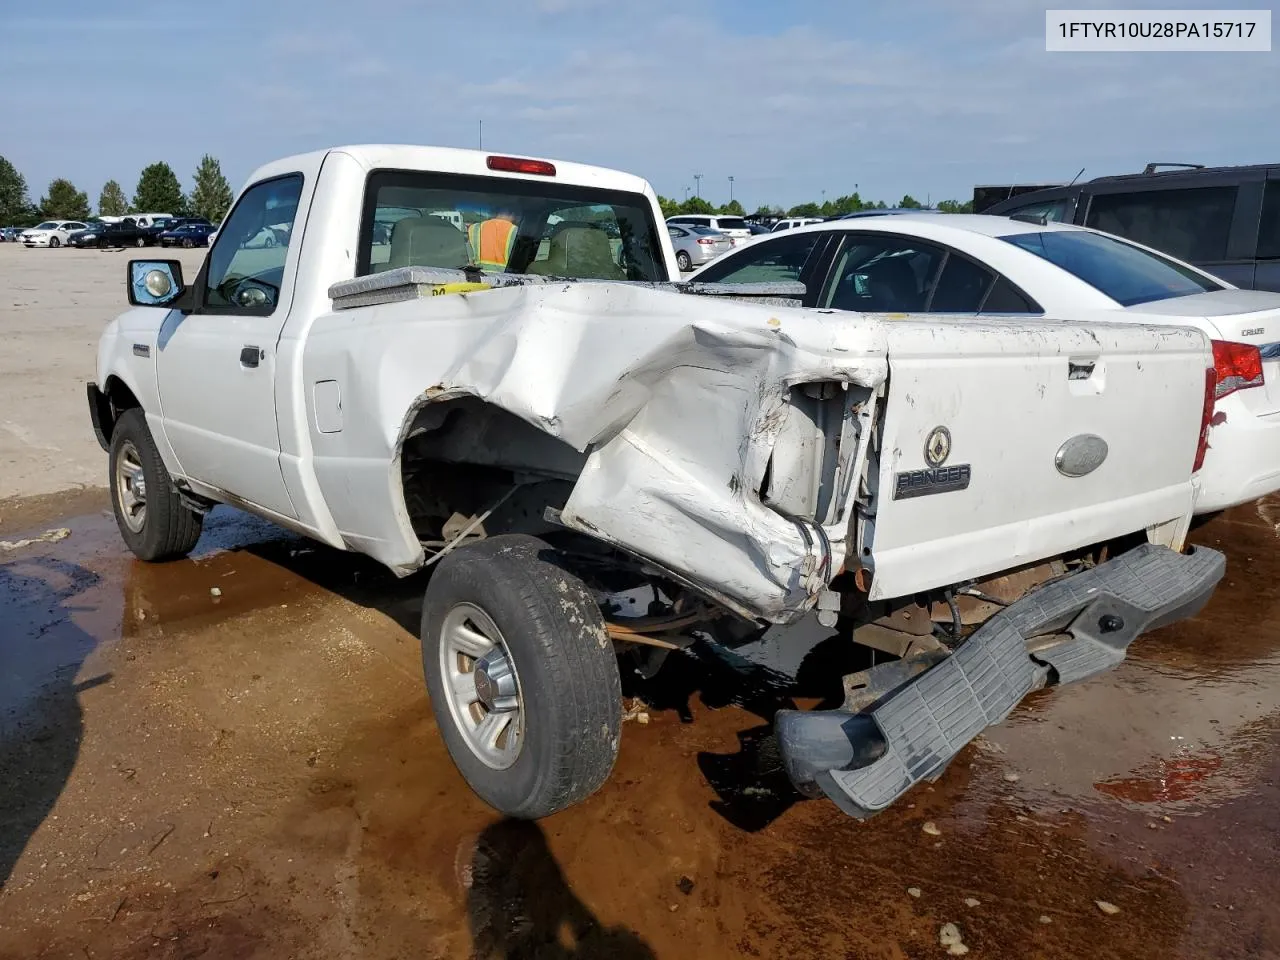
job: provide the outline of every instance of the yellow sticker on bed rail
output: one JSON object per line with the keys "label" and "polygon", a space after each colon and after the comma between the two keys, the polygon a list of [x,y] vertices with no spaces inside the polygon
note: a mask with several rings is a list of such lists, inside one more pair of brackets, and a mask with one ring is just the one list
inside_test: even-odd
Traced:
{"label": "yellow sticker on bed rail", "polygon": [[484,283],[460,282],[431,285],[431,296],[466,293],[492,289],[491,285]]}

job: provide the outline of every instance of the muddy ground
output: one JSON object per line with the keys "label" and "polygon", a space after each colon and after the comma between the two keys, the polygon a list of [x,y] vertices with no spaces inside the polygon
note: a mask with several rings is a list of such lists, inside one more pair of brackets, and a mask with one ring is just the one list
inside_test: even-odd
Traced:
{"label": "muddy ground", "polygon": [[940,781],[866,824],[791,792],[762,739],[766,719],[788,696],[821,697],[837,667],[814,659],[791,690],[763,671],[731,669],[708,649],[670,661],[655,681],[632,686],[649,722],[627,721],[612,781],[587,803],[537,824],[504,822],[472,796],[448,760],[425,702],[415,629],[423,578],[397,581],[370,563],[308,543],[223,507],[213,513],[194,559],[152,567],[126,557],[101,493],[0,505],[0,541],[52,533],[49,540],[0,551],[0,956],[16,958],[538,957],[557,958],[813,957],[892,958],[944,956],[938,929],[955,922],[971,956],[1007,958],[1280,957],[1280,850],[1274,830],[1280,803],[1280,629],[1276,622],[1279,501],[1239,508],[1199,529],[1196,539],[1229,551],[1229,576],[1201,618],[1140,639],[1121,668],[1089,683],[1034,695],[1010,720],[964,751]]}

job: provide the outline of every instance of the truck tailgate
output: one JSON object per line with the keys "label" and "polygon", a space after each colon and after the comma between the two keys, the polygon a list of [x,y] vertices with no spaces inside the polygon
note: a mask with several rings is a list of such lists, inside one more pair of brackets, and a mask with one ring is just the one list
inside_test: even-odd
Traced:
{"label": "truck tailgate", "polygon": [[1206,368],[1213,365],[1207,337],[1189,328],[1012,321],[896,321],[888,324],[889,384],[880,444],[875,513],[860,545],[872,568],[871,599],[898,597],[944,583],[955,583],[1188,516],[1193,498],[1191,475],[1203,411]]}

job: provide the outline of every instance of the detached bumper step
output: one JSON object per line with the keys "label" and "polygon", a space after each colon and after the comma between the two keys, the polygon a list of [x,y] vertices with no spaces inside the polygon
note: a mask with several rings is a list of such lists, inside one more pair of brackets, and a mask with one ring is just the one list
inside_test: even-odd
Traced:
{"label": "detached bumper step", "polygon": [[[1050,682],[1065,683],[1085,679],[1119,664],[1132,640],[1143,632],[1198,613],[1225,572],[1225,557],[1204,547],[1186,555],[1148,544],[1093,568],[1046,585],[992,617],[946,659],[902,686],[867,711],[780,712],[775,723],[790,776],[803,789],[813,783],[850,815],[865,819],[884,809],[920,781],[939,775],[954,756],[982,730],[1005,719],[1027,693]],[[1028,653],[1027,640],[1052,634],[1068,634],[1062,641]]]}

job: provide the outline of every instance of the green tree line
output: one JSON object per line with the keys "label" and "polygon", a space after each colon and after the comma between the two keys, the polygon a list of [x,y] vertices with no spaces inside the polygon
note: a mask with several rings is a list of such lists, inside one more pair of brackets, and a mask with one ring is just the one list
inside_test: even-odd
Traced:
{"label": "green tree line", "polygon": [[[162,212],[180,216],[201,216],[216,224],[224,217],[233,199],[233,194],[216,158],[206,153],[193,175],[193,188],[189,194],[184,193],[177,175],[166,162],[149,164],[141,172],[131,200],[117,181],[109,180],[102,188],[97,205],[97,216],[122,216],[129,213]],[[65,178],[55,178],[37,202],[31,201],[25,178],[10,161],[0,155],[0,226],[30,226],[46,219],[86,220],[92,215],[88,195]]]}
{"label": "green tree line", "polygon": [[[828,217],[874,209],[888,209],[892,206],[882,201],[866,201],[856,192],[820,203],[806,202],[787,208],[763,205],[750,215],[751,219],[791,217]],[[748,216],[743,206],[736,199],[718,207],[700,197],[691,197],[683,201],[659,196],[658,200],[664,217],[686,214]],[[972,213],[972,201],[943,200],[932,209],[948,213]],[[908,194],[892,207],[899,208],[925,209],[926,205]]]}

